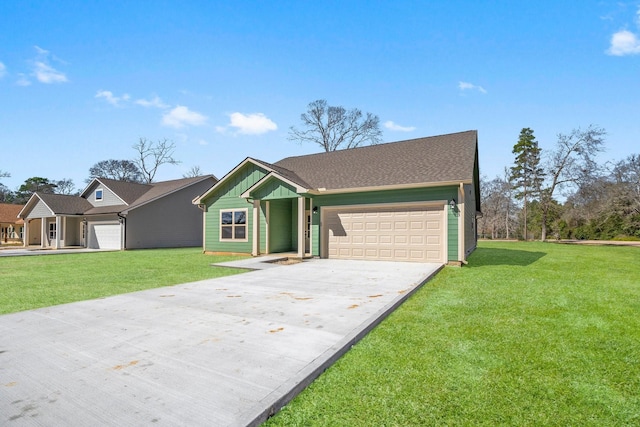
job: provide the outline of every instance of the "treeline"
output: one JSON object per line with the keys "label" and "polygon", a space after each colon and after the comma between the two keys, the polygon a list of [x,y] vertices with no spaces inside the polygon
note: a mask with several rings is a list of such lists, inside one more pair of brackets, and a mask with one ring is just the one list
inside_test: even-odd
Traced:
{"label": "treeline", "polygon": [[[132,160],[119,160],[111,159],[98,162],[89,169],[89,176],[85,181],[86,185],[96,178],[107,178],[122,181],[148,184],[153,182],[159,167],[166,164],[175,165],[181,163],[173,158],[173,154],[176,148],[175,143],[167,139],[155,141],[151,141],[145,138],[140,138],[138,143],[132,146],[136,153],[136,157]],[[71,195],[81,194],[71,179],[53,180],[37,176],[26,179],[23,184],[14,191],[8,188],[0,182],[0,203],[25,204],[34,192]],[[203,175],[199,167],[194,165],[183,177],[193,177]],[[0,179],[12,176],[8,172],[0,170]]]}
{"label": "treeline", "polygon": [[495,239],[535,239],[640,240],[640,155],[632,154],[622,160],[600,164],[596,160],[597,154],[603,150],[606,132],[600,128],[590,126],[585,130],[577,129],[568,134],[559,134],[555,147],[546,153],[539,147],[532,130],[528,128],[523,129],[513,149],[514,164],[504,170],[503,175],[491,179],[481,176],[481,203],[483,215],[478,221],[478,233],[480,238]]}

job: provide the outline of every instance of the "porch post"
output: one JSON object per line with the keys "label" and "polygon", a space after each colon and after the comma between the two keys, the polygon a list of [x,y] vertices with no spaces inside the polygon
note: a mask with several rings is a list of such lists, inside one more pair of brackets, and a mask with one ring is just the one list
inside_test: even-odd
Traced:
{"label": "porch post", "polygon": [[55,249],[59,249],[60,247],[60,243],[61,223],[60,216],[57,216],[55,217],[56,221],[56,234]]}
{"label": "porch post", "polygon": [[299,258],[303,258],[305,253],[305,230],[306,226],[305,203],[305,198],[301,195],[298,199],[298,245],[297,255]]}
{"label": "porch post", "polygon": [[23,247],[25,248],[28,246],[27,241],[28,243],[29,233],[29,226],[28,228],[29,219],[27,218],[23,218],[24,223],[23,228],[23,233],[22,237],[23,243]]}
{"label": "porch post", "polygon": [[46,228],[47,222],[45,217],[41,218],[41,248],[45,249],[45,243],[47,236],[46,232]]}
{"label": "porch post", "polygon": [[260,243],[259,239],[260,235],[260,227],[259,229],[260,218],[259,214],[260,210],[260,200],[253,199],[253,207],[252,242],[253,243],[252,248],[252,256],[258,256],[260,253]]}

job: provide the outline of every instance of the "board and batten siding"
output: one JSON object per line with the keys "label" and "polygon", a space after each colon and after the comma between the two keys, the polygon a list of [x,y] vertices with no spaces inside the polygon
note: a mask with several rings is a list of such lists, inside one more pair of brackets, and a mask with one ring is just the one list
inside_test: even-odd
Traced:
{"label": "board and batten siding", "polygon": [[[248,162],[231,176],[227,178],[216,190],[201,201],[206,205],[205,220],[205,241],[203,246],[205,251],[248,253],[252,253],[253,205],[239,196],[245,191],[265,176],[267,171],[253,163]],[[229,209],[247,209],[247,234],[248,238],[246,242],[230,241],[220,241],[220,211]],[[261,230],[266,228],[266,209],[260,209]],[[264,251],[266,239],[261,239],[260,246]],[[261,233],[261,238],[265,235]]]}
{"label": "board and batten siding", "polygon": [[259,188],[254,191],[252,191],[251,196],[257,199],[264,200],[272,200],[298,198],[298,195],[294,187],[275,178],[270,178],[267,182],[259,186]]}
{"label": "board and batten siding", "polygon": [[477,243],[476,232],[476,222],[475,218],[476,212],[476,205],[475,192],[473,186],[469,184],[464,184],[465,202],[464,217],[465,241],[465,259],[475,248]]}
{"label": "board and batten siding", "polygon": [[[313,201],[313,206],[318,206],[320,211],[323,207],[330,207],[356,205],[396,203],[447,201],[458,196],[458,186],[447,186],[443,187],[424,188],[401,190],[393,190],[314,196]],[[458,213],[447,207],[447,260],[458,260]],[[321,241],[320,224],[321,214],[312,214],[312,255],[320,256]]]}

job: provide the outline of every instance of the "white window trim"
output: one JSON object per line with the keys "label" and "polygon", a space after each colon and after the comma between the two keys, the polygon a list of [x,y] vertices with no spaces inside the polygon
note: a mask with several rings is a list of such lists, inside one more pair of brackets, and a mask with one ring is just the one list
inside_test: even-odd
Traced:
{"label": "white window trim", "polygon": [[[237,209],[220,209],[219,214],[219,242],[248,242],[249,226],[248,208],[241,208]],[[222,238],[222,228],[223,226],[222,221],[222,217],[224,212],[231,212],[234,219],[235,219],[235,212],[245,212],[246,223],[241,225],[245,227],[245,239],[229,238]],[[224,224],[224,226],[232,226],[232,236],[235,236],[235,230],[236,224]]]}
{"label": "white window trim", "polygon": [[[104,190],[101,188],[99,188],[95,190],[95,200],[96,202],[101,201],[103,201],[104,197]],[[102,197],[98,198],[98,192],[100,192],[101,196]]]}
{"label": "white window trim", "polygon": [[50,240],[54,240],[56,239],[57,231],[56,223],[54,222],[50,222],[49,225],[49,238]]}

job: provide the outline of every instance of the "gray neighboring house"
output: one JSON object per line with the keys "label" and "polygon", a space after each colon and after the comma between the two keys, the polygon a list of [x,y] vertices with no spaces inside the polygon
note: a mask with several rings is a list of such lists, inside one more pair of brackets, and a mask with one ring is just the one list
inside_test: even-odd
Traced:
{"label": "gray neighboring house", "polygon": [[24,219],[24,246],[56,249],[78,247],[98,249],[126,249],[201,246],[203,241],[202,212],[191,203],[194,198],[208,189],[218,181],[212,174],[198,177],[142,184],[95,177],[79,196],[38,193],[34,193],[17,217]]}

